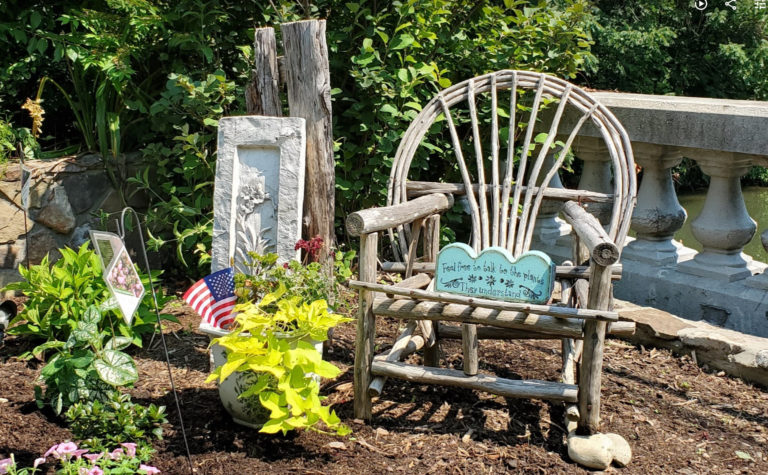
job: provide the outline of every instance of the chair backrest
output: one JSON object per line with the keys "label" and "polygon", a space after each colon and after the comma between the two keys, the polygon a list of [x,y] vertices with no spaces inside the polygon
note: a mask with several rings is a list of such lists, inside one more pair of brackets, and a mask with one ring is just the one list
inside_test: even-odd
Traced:
{"label": "chair backrest", "polygon": [[[566,81],[538,72],[503,70],[467,80],[441,91],[421,111],[404,134],[394,160],[388,186],[388,206],[405,202],[409,197],[408,182],[412,164],[420,147],[428,147],[424,154],[438,149],[430,138],[434,133],[445,139],[453,150],[471,215],[471,246],[477,251],[490,246],[503,246],[516,256],[528,250],[531,244],[536,217],[558,171],[565,163],[572,145],[582,126],[589,121],[600,131],[610,157],[613,186],[610,220],[606,223],[609,236],[621,247],[628,231],[636,192],[635,166],[628,135],[613,114],[582,89]],[[406,254],[410,233],[409,228],[399,228],[397,234],[390,233],[396,253]],[[563,116],[572,117],[567,135],[559,130]],[[558,135],[565,140],[554,145]],[[580,194],[571,193],[575,201]]]}

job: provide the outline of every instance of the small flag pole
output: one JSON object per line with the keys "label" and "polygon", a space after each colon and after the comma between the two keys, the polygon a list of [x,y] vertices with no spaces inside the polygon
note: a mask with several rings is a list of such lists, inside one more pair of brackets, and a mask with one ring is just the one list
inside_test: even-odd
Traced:
{"label": "small flag pole", "polygon": [[178,394],[174,383],[169,354],[164,334],[162,331],[159,306],[145,246],[139,215],[132,207],[127,207],[122,210],[118,233],[123,240],[126,232],[125,222],[126,214],[129,210],[136,219],[136,225],[139,235],[140,248],[147,273],[155,311],[157,318],[155,328],[157,333],[158,327],[165,356],[169,379],[179,419],[180,426],[185,448],[190,473],[194,473],[190,450],[183,420]]}

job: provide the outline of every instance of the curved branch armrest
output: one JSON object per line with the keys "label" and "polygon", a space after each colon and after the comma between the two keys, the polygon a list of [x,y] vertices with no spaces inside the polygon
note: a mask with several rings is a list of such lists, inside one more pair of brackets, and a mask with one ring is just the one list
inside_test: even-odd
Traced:
{"label": "curved branch armrest", "polygon": [[576,233],[588,249],[591,257],[598,265],[604,266],[608,266],[617,262],[620,255],[618,247],[610,238],[597,219],[586,211],[574,201],[567,201],[563,209],[564,216],[566,220],[573,228]]}
{"label": "curved branch armrest", "polygon": [[347,232],[353,236],[358,236],[388,229],[412,222],[417,219],[448,210],[453,206],[454,200],[451,194],[434,193],[392,206],[366,209],[350,214],[346,221]]}

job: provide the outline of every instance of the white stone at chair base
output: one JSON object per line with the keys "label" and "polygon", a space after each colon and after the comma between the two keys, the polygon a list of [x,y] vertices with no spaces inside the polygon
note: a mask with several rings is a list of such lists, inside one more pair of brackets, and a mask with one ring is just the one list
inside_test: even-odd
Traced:
{"label": "white stone at chair base", "polygon": [[611,433],[604,434],[600,433],[589,436],[579,436],[572,432],[568,436],[568,453],[570,458],[575,462],[587,467],[601,470],[605,470],[613,463],[621,467],[625,466],[630,462],[632,455],[631,448],[624,438],[617,434]]}

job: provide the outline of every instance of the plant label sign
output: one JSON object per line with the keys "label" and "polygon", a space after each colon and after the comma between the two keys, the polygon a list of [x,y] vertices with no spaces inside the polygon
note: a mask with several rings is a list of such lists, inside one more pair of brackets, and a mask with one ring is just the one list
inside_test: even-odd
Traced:
{"label": "plant label sign", "polygon": [[469,296],[527,303],[544,304],[549,300],[554,287],[555,265],[549,256],[539,251],[531,251],[521,254],[516,260],[507,249],[499,247],[490,247],[478,254],[468,245],[461,243],[453,243],[444,247],[438,254],[435,273],[436,290]]}
{"label": "plant label sign", "polygon": [[113,297],[121,311],[126,324],[131,325],[133,316],[145,293],[145,289],[121,238],[113,233],[97,231],[90,231],[91,240],[97,253],[101,257],[103,277]]}

